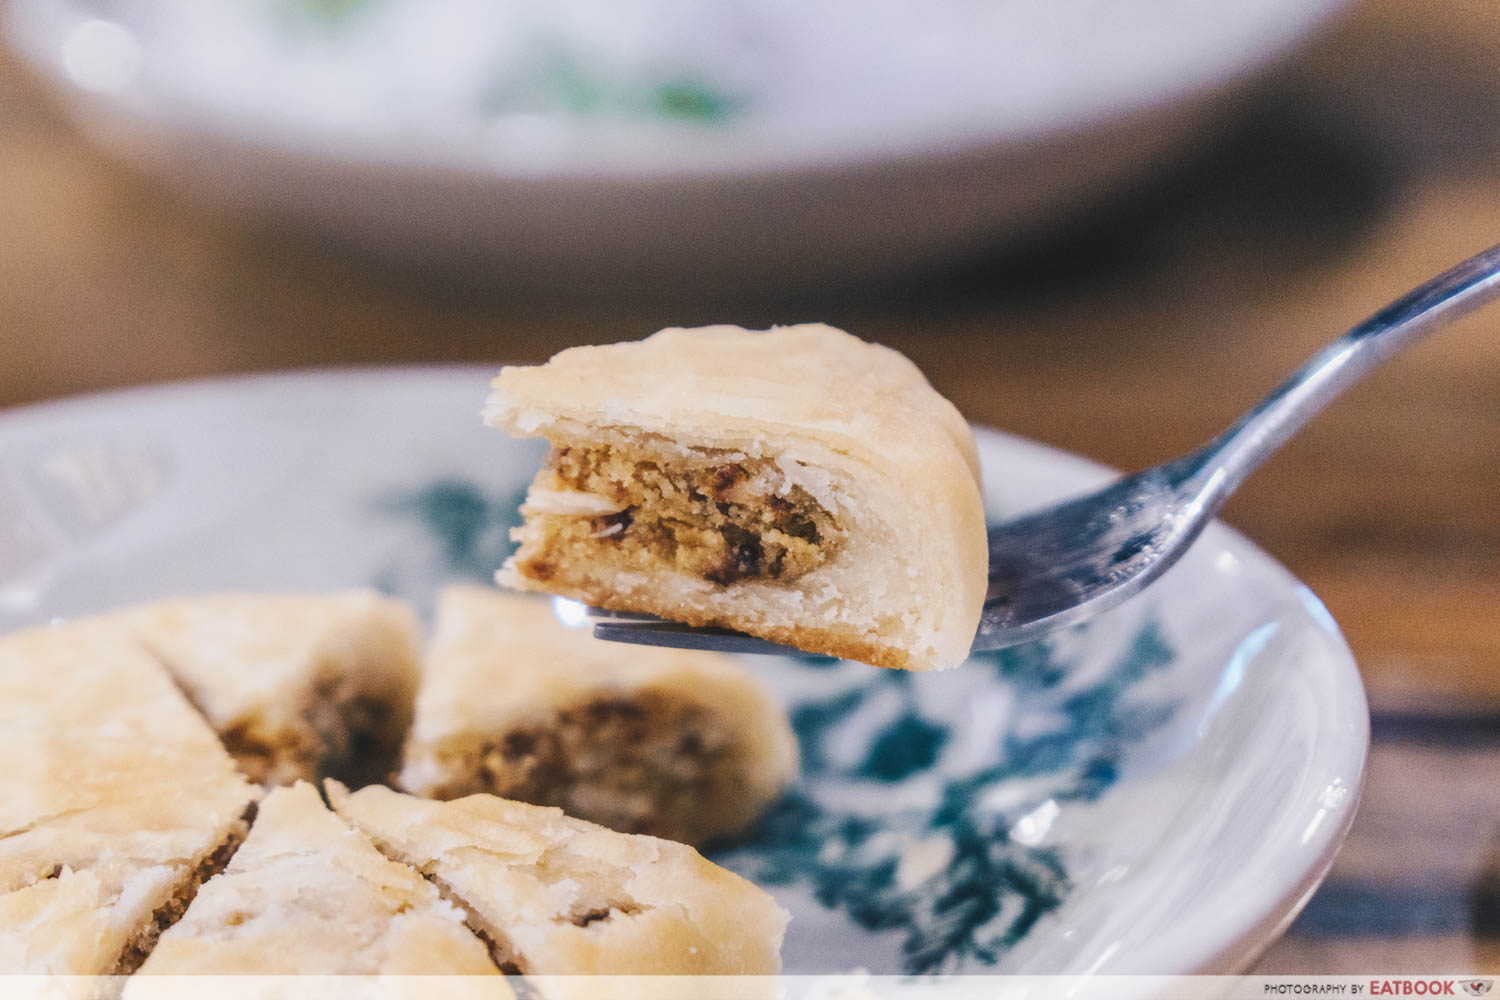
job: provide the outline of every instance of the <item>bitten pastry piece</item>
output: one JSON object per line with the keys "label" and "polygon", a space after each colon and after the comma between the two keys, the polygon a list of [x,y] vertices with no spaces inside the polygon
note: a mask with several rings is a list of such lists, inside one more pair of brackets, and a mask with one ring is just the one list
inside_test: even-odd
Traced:
{"label": "bitten pastry piece", "polygon": [[245,816],[256,793],[161,667],[120,627],[99,621],[18,632],[0,639],[0,972],[39,972],[91,975],[131,971],[145,958],[160,931],[180,916],[201,882],[224,865],[245,831]]}
{"label": "bitten pastry piece", "polygon": [[118,612],[149,650],[161,659],[209,720],[246,773],[257,782],[279,784],[331,775],[356,785],[387,779],[395,771],[401,741],[410,722],[417,679],[419,632],[414,612],[405,604],[365,589],[338,593],[220,594],[167,600]]}
{"label": "bitten pastry piece", "polygon": [[[177,924],[164,934],[139,974],[436,974],[499,975],[482,942],[464,926],[464,916],[415,870],[387,859],[373,844],[327,809],[312,784],[301,783],[273,790],[261,804],[252,831],[225,871],[207,882]],[[499,979],[489,995],[504,997],[512,995]]]}
{"label": "bitten pastry piece", "polygon": [[757,818],[795,772],[796,744],[784,712],[762,683],[728,657],[707,653],[605,643],[559,624],[545,600],[477,587],[452,587],[439,596],[435,632],[425,658],[414,728],[408,742],[400,784],[418,795],[447,799],[483,791],[535,804],[559,806],[570,815],[625,832],[644,833],[695,844],[738,832]]}
{"label": "bitten pastry piece", "polygon": [[518,436],[545,436],[552,448],[522,507],[526,522],[513,534],[521,547],[498,575],[505,586],[556,593],[606,608],[647,612],[697,625],[721,625],[809,650],[891,667],[922,669],[953,666],[965,658],[976,630],[987,584],[987,546],[975,446],[965,421],[904,356],[825,326],[807,325],[752,332],[728,326],[665,330],[640,342],[569,349],[540,367],[504,368],[494,381],[485,420]]}
{"label": "bitten pastry piece", "polygon": [[482,794],[446,802],[422,799],[373,785],[353,794],[328,781],[329,799],[339,814],[370,836],[386,854],[420,869],[469,913],[469,924],[486,939],[500,967],[536,975],[774,974],[780,971],[779,948],[789,916],[761,889],[702,858],[693,848],[652,837],[623,834],[565,816],[559,809],[527,805]]}

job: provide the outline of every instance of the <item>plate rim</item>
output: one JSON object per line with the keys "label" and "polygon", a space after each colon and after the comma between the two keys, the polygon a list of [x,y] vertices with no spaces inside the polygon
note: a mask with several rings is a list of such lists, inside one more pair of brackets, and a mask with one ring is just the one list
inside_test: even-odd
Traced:
{"label": "plate rim", "polygon": [[[1327,877],[1343,845],[1363,797],[1370,744],[1370,718],[1367,694],[1357,661],[1339,625],[1315,592],[1288,568],[1236,528],[1215,517],[1199,541],[1216,542],[1263,569],[1303,600],[1314,604],[1324,620],[1312,622],[1331,643],[1327,651],[1334,656],[1327,669],[1341,674],[1351,700],[1343,707],[1356,728],[1356,737],[1345,745],[1336,770],[1351,775],[1351,798],[1336,822],[1316,839],[1317,858],[1290,876],[1267,880],[1274,889],[1263,894],[1256,905],[1238,899],[1239,906],[1223,910],[1223,923],[1233,928],[1232,936],[1201,933],[1191,947],[1183,941],[1148,947],[1132,952],[1132,962],[1147,972],[1179,966],[1175,974],[1236,974],[1247,968],[1289,927]],[[971,423],[977,438],[992,437],[1076,469],[1079,474],[1097,477],[1101,482],[1121,475],[1121,471],[1086,456],[997,428]],[[1194,957],[1184,964],[1183,957],[1190,952]]]}

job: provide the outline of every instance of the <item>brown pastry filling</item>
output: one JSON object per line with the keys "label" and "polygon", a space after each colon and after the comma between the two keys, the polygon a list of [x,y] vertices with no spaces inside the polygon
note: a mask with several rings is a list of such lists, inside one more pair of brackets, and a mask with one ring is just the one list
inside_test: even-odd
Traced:
{"label": "brown pastry filling", "polygon": [[[800,486],[777,489],[782,477],[772,462],[760,459],[725,460],[725,454],[702,453],[701,461],[673,465],[611,446],[553,448],[528,500],[532,510],[548,516],[546,536],[538,551],[523,552],[518,565],[525,574],[544,581],[570,560],[593,560],[608,551],[611,564],[621,569],[656,570],[666,567],[723,585],[754,578],[791,582],[829,561],[843,535],[834,517]],[[547,499],[562,494],[582,494],[600,513],[548,510]]]}
{"label": "brown pastry filling", "polygon": [[352,788],[388,780],[396,766],[401,735],[410,715],[392,700],[361,691],[349,678],[328,678],[319,682],[302,714],[303,725],[293,729],[267,727],[259,718],[246,719],[231,726],[221,733],[221,740],[246,776],[259,784],[289,784],[299,778],[333,777]]}
{"label": "brown pastry filling", "polygon": [[396,768],[402,734],[409,723],[410,709],[399,706],[393,700],[362,691],[347,677],[324,679],[318,684],[314,700],[304,713],[319,742],[317,772],[320,777],[333,777],[352,789],[389,780]]}
{"label": "brown pastry filling", "polygon": [[641,833],[696,843],[719,822],[712,804],[724,800],[725,761],[735,750],[730,732],[699,706],[651,692],[629,700],[602,696],[504,733],[473,751],[478,758],[459,770],[467,777],[434,790],[434,797],[448,799],[483,791],[534,804],[554,806],[622,832]]}

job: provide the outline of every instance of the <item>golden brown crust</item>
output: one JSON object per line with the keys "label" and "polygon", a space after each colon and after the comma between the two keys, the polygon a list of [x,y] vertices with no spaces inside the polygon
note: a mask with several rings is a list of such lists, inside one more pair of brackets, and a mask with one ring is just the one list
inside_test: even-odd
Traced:
{"label": "golden brown crust", "polygon": [[453,798],[483,790],[537,804],[562,806],[570,814],[617,829],[697,843],[738,833],[755,820],[796,772],[796,745],[785,713],[769,689],[731,658],[709,653],[607,644],[558,623],[547,601],[484,587],[450,587],[440,594],[435,631],[426,656],[416,721],[406,748],[401,787],[428,797]]}
{"label": "golden brown crust", "polygon": [[[927,663],[915,660],[907,651],[869,640],[858,629],[822,626],[762,624],[755,627],[751,634],[769,641],[793,647],[807,653],[826,655],[893,669],[928,669]],[[635,611],[671,619],[695,627],[735,627],[720,615],[691,608],[653,594],[649,589],[633,590],[623,596],[604,583],[590,584],[586,576],[584,585],[578,586],[554,579],[547,592],[606,610]]]}
{"label": "golden brown crust", "polygon": [[[505,586],[557,593],[618,609],[647,611],[694,624],[721,625],[814,651],[914,669],[953,666],[968,654],[987,586],[987,545],[975,447],[967,425],[903,356],[824,326],[807,325],[756,333],[729,327],[663,331],[641,342],[566,350],[541,367],[504,369],[495,380],[485,419],[515,435],[547,437],[560,457],[578,449],[631,457],[642,480],[663,476],[674,504],[631,507],[622,531],[594,521],[614,498],[592,486],[586,492],[545,468],[527,500],[525,525],[514,533],[522,546],[498,577]],[[697,486],[688,491],[716,502],[730,525],[683,517],[675,497],[693,469],[719,466],[744,473],[758,487],[743,497],[719,497]],[[820,524],[816,551],[770,546],[751,527],[775,523],[766,508],[804,495],[814,503],[805,521]],[[666,525],[683,523],[720,534],[701,543],[703,553],[681,550],[693,537],[674,527],[654,568],[639,556]],[[765,553],[796,549],[797,571],[784,579],[763,570]]]}

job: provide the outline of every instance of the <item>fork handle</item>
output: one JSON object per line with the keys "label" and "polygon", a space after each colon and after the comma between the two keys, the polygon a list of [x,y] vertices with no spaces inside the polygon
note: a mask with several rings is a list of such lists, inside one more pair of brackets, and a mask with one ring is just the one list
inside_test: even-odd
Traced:
{"label": "fork handle", "polygon": [[1434,331],[1500,297],[1500,246],[1493,247],[1467,260],[1394,301],[1321,350],[1231,428],[1183,461],[1177,470],[1182,480],[1198,482],[1205,505],[1215,510],[1244,479],[1337,396],[1385,360]]}

